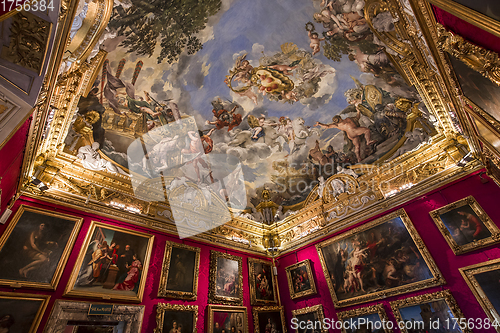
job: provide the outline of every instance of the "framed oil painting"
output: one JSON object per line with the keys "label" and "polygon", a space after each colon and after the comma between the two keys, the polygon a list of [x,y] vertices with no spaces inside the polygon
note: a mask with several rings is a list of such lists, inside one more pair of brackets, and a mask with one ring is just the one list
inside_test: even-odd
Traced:
{"label": "framed oil painting", "polygon": [[249,271],[249,279],[251,302],[252,305],[270,304],[276,303],[276,297],[274,285],[272,262],[250,258],[248,259]]}
{"label": "framed oil painting", "polygon": [[134,301],[141,302],[143,294],[154,236],[144,233],[93,221],[88,232],[74,268],[64,294],[66,296],[73,296]]}
{"label": "framed oil painting", "polygon": [[46,295],[5,292],[0,292],[0,329],[6,332],[19,332],[34,333],[36,332],[49,301],[50,296]]}
{"label": "framed oil painting", "polygon": [[309,259],[307,259],[285,268],[291,299],[294,299],[302,297],[316,294],[316,288]]}
{"label": "framed oil painting", "polygon": [[232,306],[212,305],[208,305],[208,310],[207,333],[230,333],[234,332],[239,333],[249,333],[247,315],[247,308],[242,306]]}
{"label": "framed oil painting", "polygon": [[491,245],[500,241],[500,230],[479,205],[473,196],[470,196],[430,212],[432,218],[436,224],[455,254],[457,255],[485,247]]}
{"label": "framed oil painting", "polygon": [[446,282],[405,211],[401,209],[392,213],[341,234],[316,245],[325,277],[334,303],[336,307],[343,307],[400,294],[440,285]]}
{"label": "framed oil painting", "polygon": [[243,305],[243,296],[242,257],[232,255],[216,251],[211,251],[210,272],[209,299],[210,303],[225,304],[230,304]]}
{"label": "framed oil painting", "polygon": [[[492,323],[495,322],[500,323],[500,295],[498,291],[500,278],[500,259],[496,259],[485,262],[458,269],[474,294],[477,300]],[[500,327],[496,327],[497,332],[500,332]]]}
{"label": "framed oil painting", "polygon": [[281,306],[266,306],[264,307],[255,307],[252,309],[254,322],[254,333],[266,333],[270,332],[275,333],[287,333],[286,323],[284,315],[284,308]]}
{"label": "framed oil painting", "polygon": [[296,310],[292,310],[293,317],[291,326],[295,333],[300,333],[304,332],[309,333],[328,333],[328,329],[325,328],[324,321],[324,314],[322,305],[320,304],[313,306],[304,308]]}
{"label": "framed oil painting", "polygon": [[338,312],[337,314],[339,321],[343,321],[342,329],[342,333],[360,333],[364,332],[379,333],[392,333],[393,331],[390,326],[384,323],[390,322],[382,304],[372,305],[373,306],[364,307],[342,312]]}
{"label": "framed oil painting", "polygon": [[157,303],[157,309],[156,320],[157,324],[154,333],[196,333],[197,331],[196,325],[198,317],[198,306],[194,305],[166,304],[164,303]]}
{"label": "framed oil painting", "polygon": [[24,287],[29,287],[55,290],[74,244],[82,223],[82,219],[77,217],[27,206],[21,205],[0,239],[0,265],[6,269],[0,270],[0,285],[5,285],[17,288]]}
{"label": "framed oil painting", "polygon": [[[391,308],[398,323],[412,322],[412,324],[404,325],[401,329],[402,333],[411,333],[417,331],[432,333],[448,332],[451,333],[470,333],[472,331],[459,322],[466,319],[457,304],[449,290],[444,290],[429,294],[424,294],[396,301],[390,302]],[[412,328],[413,330],[405,328]]]}
{"label": "framed oil painting", "polygon": [[166,243],[165,252],[158,294],[159,297],[163,297],[183,299],[196,300],[198,288],[198,280],[200,256],[200,248],[167,241]]}

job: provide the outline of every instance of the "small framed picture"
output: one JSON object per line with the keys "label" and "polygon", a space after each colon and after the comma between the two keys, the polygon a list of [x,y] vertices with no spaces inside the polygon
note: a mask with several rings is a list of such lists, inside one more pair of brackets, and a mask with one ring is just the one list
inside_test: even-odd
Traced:
{"label": "small framed picture", "polygon": [[270,261],[254,259],[255,258],[248,258],[249,270],[249,280],[251,300],[251,304],[254,305],[269,304],[276,303],[276,298],[274,286],[274,281],[272,271],[272,264]]}
{"label": "small framed picture", "polygon": [[156,318],[157,326],[154,333],[176,333],[180,332],[184,333],[196,333],[197,329],[196,327],[198,316],[198,306],[194,305],[168,304],[164,303],[157,303],[157,311]]}
{"label": "small framed picture", "polygon": [[[391,308],[398,323],[412,322],[412,325],[400,325],[402,333],[411,333],[418,329],[424,332],[438,332],[469,333],[473,331],[464,326],[460,327],[460,321],[466,320],[449,290],[444,290],[433,293],[420,295],[396,301],[390,302]],[[405,328],[410,326],[412,330]]]}
{"label": "small framed picture", "polygon": [[0,292],[0,332],[18,332],[35,333],[39,325],[50,298],[48,295],[15,293],[9,292]]}
{"label": "small framed picture", "polygon": [[216,251],[211,251],[210,274],[209,297],[209,301],[212,303],[225,304],[234,304],[239,305],[243,304],[243,292],[242,288],[243,284],[242,269],[242,257],[232,255]]}
{"label": "small framed picture", "polygon": [[159,297],[165,297],[183,299],[196,300],[198,288],[198,280],[200,256],[200,248],[167,241],[165,251],[163,266],[158,294]]}
{"label": "small framed picture", "polygon": [[430,212],[430,214],[442,234],[455,254],[458,255],[485,247],[491,245],[500,241],[500,230],[484,211],[477,202],[474,197],[470,196]]}
{"label": "small framed picture", "polygon": [[319,304],[314,306],[304,308],[296,310],[292,310],[293,317],[291,326],[295,331],[295,333],[309,332],[328,333],[328,329],[325,328],[324,321],[324,314],[322,305]]}
{"label": "small framed picture", "polygon": [[208,327],[207,328],[208,333],[230,333],[234,332],[239,333],[249,333],[248,329],[247,308],[242,306],[232,306],[212,305],[208,305],[208,313],[209,317],[207,323]]}
{"label": "small framed picture", "polygon": [[312,295],[316,294],[316,288],[309,259],[307,259],[285,268],[287,276],[288,283],[291,299],[295,299],[301,297]]}
{"label": "small framed picture", "polygon": [[337,314],[339,320],[345,322],[342,326],[342,333],[359,333],[363,332],[384,333],[391,333],[394,331],[385,323],[390,322],[382,304],[378,304],[370,306],[359,308],[347,311],[339,312]]}
{"label": "small framed picture", "polygon": [[286,323],[284,315],[284,310],[282,306],[268,306],[264,307],[253,307],[254,329],[255,333],[287,333]]}

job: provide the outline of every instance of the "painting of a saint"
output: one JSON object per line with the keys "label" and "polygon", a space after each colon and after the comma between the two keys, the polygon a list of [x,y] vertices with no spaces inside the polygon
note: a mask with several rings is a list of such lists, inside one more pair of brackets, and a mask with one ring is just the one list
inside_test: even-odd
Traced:
{"label": "painting of a saint", "polygon": [[211,251],[210,276],[209,298],[212,303],[233,304],[241,304],[243,300],[242,283],[242,258],[237,256],[232,255],[215,251]]}
{"label": "painting of a saint", "polygon": [[258,304],[275,303],[276,299],[274,288],[274,282],[272,274],[272,269],[271,262],[267,262],[267,261],[249,258],[249,279],[252,304],[254,305]]}
{"label": "painting of a saint", "polygon": [[292,299],[304,296],[316,294],[316,288],[313,275],[312,274],[311,265],[309,260],[305,260],[285,268],[288,282],[290,293]]}

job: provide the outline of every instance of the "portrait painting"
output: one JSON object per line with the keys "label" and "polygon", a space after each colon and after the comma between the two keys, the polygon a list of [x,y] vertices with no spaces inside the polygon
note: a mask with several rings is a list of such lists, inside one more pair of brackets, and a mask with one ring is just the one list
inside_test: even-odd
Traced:
{"label": "portrait painting", "polygon": [[469,196],[460,200],[433,211],[429,213],[455,254],[457,255],[482,248],[491,245],[500,241],[500,230],[478,203],[473,196]]}
{"label": "portrait painting", "polygon": [[340,321],[344,321],[345,323],[342,327],[342,333],[363,333],[367,332],[374,333],[391,333],[394,331],[388,327],[383,323],[389,321],[389,319],[382,304],[372,305],[373,306],[364,307],[342,312],[338,312],[337,315]]}
{"label": "portrait painting", "polygon": [[198,317],[198,306],[194,305],[186,305],[162,303],[157,304],[156,320],[157,324],[154,333],[196,333],[197,331],[196,325]]}
{"label": "portrait painting", "polygon": [[230,306],[208,305],[208,313],[209,317],[207,323],[207,329],[208,333],[249,333],[248,329],[247,308],[242,306]]}
{"label": "portrait painting", "polygon": [[440,272],[405,211],[402,209],[343,233],[316,245],[325,277],[333,300],[336,307],[342,307],[362,303],[384,297],[405,293],[442,284],[445,282]]}
{"label": "portrait painting", "polygon": [[242,261],[242,257],[216,251],[211,251],[210,272],[209,299],[210,303],[223,304],[232,304],[241,305],[243,302],[243,292]]}
{"label": "portrait painting", "polygon": [[294,333],[328,333],[328,331],[323,324],[324,322],[324,314],[322,305],[319,304],[314,306],[304,308],[296,310],[292,310],[293,319],[295,319],[298,326]]}
{"label": "portrait painting", "polygon": [[5,292],[0,292],[0,330],[7,332],[19,332],[34,333],[36,332],[49,301],[50,296],[46,295],[41,295]]}
{"label": "portrait painting", "polygon": [[276,303],[276,296],[274,287],[273,270],[272,262],[250,258],[248,259],[249,271],[249,280],[251,300],[252,305]]}
{"label": "portrait painting", "polygon": [[163,297],[183,299],[196,300],[198,288],[198,279],[200,256],[200,248],[167,241],[165,248],[165,252],[163,266],[158,294],[159,297]]}
{"label": "portrait painting", "polygon": [[82,219],[74,216],[53,212],[38,208],[21,205],[0,239],[0,266],[6,268],[0,271],[0,285],[6,285],[20,287],[33,287],[45,289],[55,289],[58,283],[82,223]]}
{"label": "portrait painting", "polygon": [[[460,268],[460,272],[475,296],[477,300],[492,323],[496,321],[500,323],[500,295],[498,291],[500,287],[500,258],[482,263]],[[496,327],[497,332],[500,332],[500,327]]]}
{"label": "portrait painting", "polygon": [[67,286],[64,295],[97,298],[137,301],[141,302],[144,290],[154,236],[149,234],[109,225],[93,221],[88,232]]}
{"label": "portrait painting", "polygon": [[454,298],[449,290],[444,290],[429,294],[424,294],[396,301],[390,302],[391,308],[397,321],[403,323],[412,322],[412,324],[405,324],[401,331],[405,333],[421,332],[436,333],[446,332],[449,333],[471,333],[472,330],[460,325],[460,321],[466,319],[457,304]]}
{"label": "portrait painting", "polygon": [[297,298],[316,294],[316,288],[312,272],[310,260],[307,259],[285,268],[291,298],[293,299]]}
{"label": "portrait painting", "polygon": [[254,329],[255,333],[287,333],[286,323],[284,315],[284,308],[281,306],[266,306],[264,307],[255,307],[252,309],[253,313],[254,323]]}

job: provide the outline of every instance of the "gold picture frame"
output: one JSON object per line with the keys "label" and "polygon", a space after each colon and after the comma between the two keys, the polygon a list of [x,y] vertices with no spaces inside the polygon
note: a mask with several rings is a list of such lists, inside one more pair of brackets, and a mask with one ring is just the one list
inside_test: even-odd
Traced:
{"label": "gold picture frame", "polygon": [[[183,244],[167,241],[166,243],[159,288],[158,293],[158,297],[164,297],[182,299],[197,300],[198,285],[200,254],[201,250],[200,248]],[[172,286],[172,280],[181,281],[185,284]],[[178,276],[180,268],[188,272],[182,276]],[[176,260],[172,260],[172,255],[176,255]],[[188,261],[188,267],[186,267],[186,261]],[[192,276],[184,276],[189,273]],[[187,291],[190,285],[191,291]],[[169,280],[169,276],[174,278]],[[191,270],[191,261],[193,265]]]}
{"label": "gold picture frame", "polygon": [[251,303],[253,305],[274,304],[277,302],[276,295],[273,272],[273,263],[269,261],[251,258],[248,258],[249,272],[248,276],[250,289]]}
{"label": "gold picture frame", "polygon": [[[243,305],[243,287],[242,264],[242,257],[237,256],[212,250],[211,252],[210,269],[209,300],[210,303],[231,305]],[[237,268],[234,267],[234,263],[237,263]]]}
{"label": "gold picture frame", "polygon": [[[159,303],[155,306],[157,307],[156,314],[156,321],[157,325],[153,333],[169,333],[171,329],[169,330],[170,325],[165,326],[165,320],[172,322],[172,329],[174,329],[173,324],[174,320],[176,323],[176,329],[180,324],[183,327],[190,326],[192,327],[191,331],[188,327],[186,330],[182,330],[182,332],[190,333],[194,333],[198,332],[196,325],[197,325],[198,315],[198,305],[187,305],[175,304],[163,303]],[[186,321],[190,321],[191,322],[186,325]],[[172,314],[169,315],[170,311]]]}
{"label": "gold picture frame", "polygon": [[[75,296],[87,298],[93,298],[119,300],[138,302],[142,301],[154,238],[154,235],[111,225],[100,222],[92,221],[91,225],[85,239],[65,290],[64,296]],[[106,239],[110,239],[109,244],[116,243],[115,236],[122,240],[121,243],[133,244],[130,251],[134,253],[130,262],[126,262],[126,271],[125,273],[120,275],[120,269],[108,263],[108,268],[109,272],[101,286],[95,286],[96,273],[91,271],[95,266],[95,258],[102,255],[101,244],[107,243]],[[115,282],[112,281],[112,274],[117,276]],[[123,279],[124,274],[127,274],[124,278],[123,282],[117,282]],[[98,277],[104,277],[100,271]],[[117,244],[120,245],[126,248],[126,244]]]}
{"label": "gold picture frame", "polygon": [[[500,322],[500,309],[494,307],[490,299],[489,290],[485,290],[486,282],[492,275],[496,280],[496,286],[494,283],[492,288],[494,291],[495,295],[498,295],[498,289],[497,285],[500,277],[500,259],[495,259],[465,267],[459,268],[460,273],[473,293],[479,303],[491,322]],[[500,333],[500,327],[496,327],[496,331]],[[481,278],[478,280],[476,276],[482,274]]]}
{"label": "gold picture frame", "polygon": [[[0,284],[14,288],[20,288],[24,287],[55,290],[58,284],[83,222],[83,218],[38,208],[21,205],[0,238],[0,264],[4,267],[11,267],[0,272]],[[61,240],[65,241],[67,245],[61,246]]]}
{"label": "gold picture frame", "polygon": [[[292,329],[294,329],[296,333],[300,333],[299,332],[298,328],[300,328],[301,323],[306,323],[309,321],[313,321],[314,329],[317,330],[317,326],[320,326],[321,333],[328,333],[328,331],[323,324],[325,319],[324,314],[323,308],[321,304],[312,306],[303,308],[295,310],[292,310],[293,319],[292,320]],[[303,327],[306,328],[306,326]]]}
{"label": "gold picture frame", "polygon": [[[333,302],[336,308],[344,307],[401,294],[445,284],[446,282],[404,209],[401,209],[328,239],[316,245],[323,270]],[[347,286],[351,292],[353,284],[346,284],[345,273],[349,271],[359,281],[356,277],[357,273],[363,274],[363,269],[375,269],[369,261],[358,264],[361,255],[366,261],[375,256],[369,252],[365,253],[370,247],[379,253],[378,260],[389,260],[397,252],[401,259],[414,264],[419,263],[419,270],[413,270],[414,277],[400,278],[393,278],[390,284],[385,283],[381,285],[375,277],[364,291],[362,284],[359,290],[355,287],[353,293],[345,291]],[[400,246],[392,244],[392,248],[388,248],[387,241],[382,249],[372,246],[385,239],[394,239],[399,238]],[[350,261],[348,266],[338,264],[332,260],[340,260],[339,255]],[[362,246],[362,242],[373,244],[367,247]],[[402,247],[403,242],[408,242],[411,246]],[[419,256],[413,251],[419,251]],[[339,267],[346,272],[339,271]],[[408,268],[415,267],[409,264]],[[397,272],[395,266],[393,271]]]}
{"label": "gold picture frame", "polygon": [[[231,329],[226,326],[235,326],[236,333],[240,333],[239,330],[241,330],[241,333],[249,333],[248,325],[247,312],[247,307],[241,306],[233,306],[215,305],[209,304],[207,308],[208,310],[207,333],[216,333],[213,327],[217,325],[221,329],[223,325],[229,333]],[[224,317],[224,321],[222,324],[216,313],[218,312],[222,312],[226,314]],[[229,319],[229,322],[226,321]]]}
{"label": "gold picture frame", "polygon": [[[379,319],[382,323],[385,322],[389,322],[389,319],[383,305],[381,304],[373,305],[350,310],[336,313],[339,321],[343,321],[348,320],[352,318],[372,315],[376,313],[379,317]],[[387,327],[382,327],[382,330],[386,333],[391,333],[394,331]],[[342,332],[347,333],[346,328],[343,324],[342,327]]]}
{"label": "gold picture frame", "polygon": [[[316,294],[317,292],[313,274],[312,273],[311,264],[309,259],[307,259],[294,264],[289,266],[285,268],[288,284],[291,299],[295,299]],[[304,283],[304,286],[300,286],[296,287],[294,279],[295,275],[298,274],[297,270],[300,270],[302,275],[305,272],[307,276]]]}
{"label": "gold picture frame", "polygon": [[284,311],[284,306],[267,306],[263,307],[253,307],[252,311],[254,322],[254,333],[265,333],[265,330],[260,329],[266,321],[270,325],[274,325],[279,326],[275,322],[276,318],[280,320],[280,324],[279,327],[281,327],[283,333],[287,333],[287,325],[285,320]]}
{"label": "gold picture frame", "polygon": [[[33,317],[31,325],[27,324],[26,326],[30,325],[28,330],[23,331],[28,327],[20,327],[18,326],[11,329],[13,329],[29,333],[36,333],[44,313],[48,305],[50,297],[49,295],[6,292],[0,292],[0,308],[8,309],[7,313],[2,313],[0,312],[0,319],[4,319],[8,314],[12,319],[11,326],[22,324],[24,326],[27,322],[29,317]],[[34,302],[39,302],[40,305],[35,304],[29,305]],[[16,311],[25,311],[21,315]],[[2,326],[5,327],[10,328],[10,326]]]}
{"label": "gold picture frame", "polygon": [[[445,327],[460,327],[457,325],[462,325],[460,319],[466,319],[463,314],[451,293],[449,290],[444,290],[433,293],[424,294],[390,302],[391,308],[397,323],[401,323],[407,321],[401,311],[402,309],[415,306],[419,306],[420,315],[422,320],[417,320],[414,322],[421,322],[423,326],[427,323],[430,323],[442,325]],[[450,312],[456,320],[448,318],[444,319],[439,317],[439,321],[433,320],[428,316],[440,312],[441,310],[444,317]],[[464,326],[460,328],[463,333],[470,333],[473,331],[467,328],[467,321]],[[400,327],[401,333],[408,333],[405,327]],[[432,302],[432,308],[430,304],[422,309],[422,305],[424,305]],[[425,308],[427,313],[425,317],[421,314],[424,313]],[[447,305],[448,309],[444,308],[443,305]],[[444,303],[439,304],[439,301],[443,301]]]}
{"label": "gold picture frame", "polygon": [[[500,230],[478,203],[472,195],[435,210],[429,213],[439,229],[441,233],[453,251],[455,255],[459,255],[468,252],[476,250],[496,243],[500,241]],[[453,224],[454,220],[460,219],[459,215],[468,214],[461,220],[467,224],[463,227],[457,223]],[[469,232],[471,224],[471,220],[477,225],[472,225],[473,229]],[[469,237],[471,240],[466,243],[460,245],[463,241],[467,241]],[[454,235],[449,229],[454,229]],[[461,229],[465,229],[467,233],[462,232]],[[471,236],[470,234],[475,231]]]}

